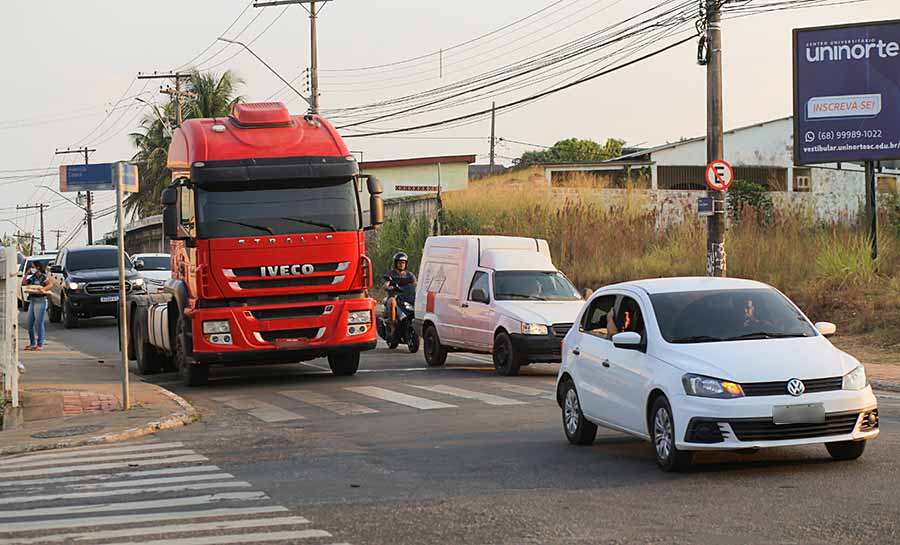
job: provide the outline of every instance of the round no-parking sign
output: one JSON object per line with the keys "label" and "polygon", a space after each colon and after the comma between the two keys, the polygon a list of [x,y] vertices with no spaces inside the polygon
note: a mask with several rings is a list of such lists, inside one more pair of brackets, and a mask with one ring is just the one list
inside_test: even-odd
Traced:
{"label": "round no-parking sign", "polygon": [[725,191],[730,187],[734,180],[734,171],[731,165],[727,162],[723,160],[717,160],[710,163],[706,170],[706,180],[707,184],[712,190],[719,191]]}

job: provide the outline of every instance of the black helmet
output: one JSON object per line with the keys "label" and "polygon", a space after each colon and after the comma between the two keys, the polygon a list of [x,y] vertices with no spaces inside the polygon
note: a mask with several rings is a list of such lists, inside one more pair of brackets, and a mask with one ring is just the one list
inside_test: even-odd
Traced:
{"label": "black helmet", "polygon": [[393,257],[393,261],[395,264],[399,261],[409,262],[408,261],[408,255],[404,252],[396,252]]}

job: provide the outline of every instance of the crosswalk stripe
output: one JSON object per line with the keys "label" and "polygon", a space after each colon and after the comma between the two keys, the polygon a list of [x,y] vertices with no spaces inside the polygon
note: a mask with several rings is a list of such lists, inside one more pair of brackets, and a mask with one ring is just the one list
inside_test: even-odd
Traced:
{"label": "crosswalk stripe", "polygon": [[361,414],[369,414],[378,413],[377,410],[361,405],[349,402],[340,401],[330,396],[306,390],[286,390],[278,392],[279,394],[329,411],[342,416]]}
{"label": "crosswalk stripe", "polygon": [[178,450],[168,450],[159,452],[139,453],[127,453],[99,456],[88,456],[69,459],[42,460],[32,461],[24,461],[14,466],[19,469],[33,467],[52,466],[56,466],[64,464],[84,464],[96,462],[102,462],[119,460],[123,459],[134,460],[166,456],[177,456],[194,454],[194,451],[187,449],[182,449]]}
{"label": "crosswalk stripe", "polygon": [[0,498],[0,505],[10,505],[43,501],[51,501],[127,495],[165,493],[172,492],[219,489],[226,488],[248,488],[252,486],[249,482],[239,481],[227,481],[229,482],[206,483],[186,483],[172,486],[162,487],[138,488],[104,490],[85,492],[71,492],[55,494],[48,494],[29,496],[21,496],[13,498]]}
{"label": "crosswalk stripe", "polygon": [[308,520],[302,517],[294,516],[287,517],[264,518],[237,520],[226,520],[220,521],[143,527],[89,532],[65,533],[32,538],[22,538],[0,539],[0,545],[26,545],[34,543],[40,543],[74,541],[93,541],[97,540],[150,535],[206,531],[238,529],[295,525],[309,524]]}
{"label": "crosswalk stripe", "polygon": [[220,471],[219,466],[209,465],[136,471],[113,473],[108,473],[63,477],[57,477],[42,479],[19,480],[9,481],[0,481],[0,487],[20,487],[38,485],[66,483],[99,480],[103,481],[115,479],[125,479],[133,477],[143,477],[155,475],[167,475],[210,472]]}
{"label": "crosswalk stripe", "polygon": [[[60,451],[56,451],[49,453],[33,453],[8,457],[0,458],[0,467],[14,465],[18,465],[24,460],[29,461],[59,459],[78,459],[86,454],[85,450],[81,449],[68,449]],[[101,448],[95,447],[87,451],[92,455],[101,454],[117,454],[135,452],[145,452],[163,450],[168,450],[184,446],[182,442],[170,442],[170,443],[146,444],[135,446]]]}
{"label": "crosswalk stripe", "polygon": [[3,533],[28,532],[38,530],[54,530],[104,526],[135,523],[201,519],[215,517],[235,517],[245,515],[252,515],[288,512],[288,509],[282,506],[264,506],[244,508],[225,508],[191,511],[165,512],[146,514],[134,514],[75,518],[7,523],[5,521],[0,527]]}
{"label": "crosswalk stripe", "polygon": [[226,473],[214,473],[212,474],[188,475],[173,477],[168,477],[107,482],[82,484],[73,484],[65,485],[63,488],[77,490],[87,490],[125,488],[135,486],[142,486],[204,481],[224,480],[236,478],[232,474]]}
{"label": "crosswalk stripe", "polygon": [[351,391],[367,396],[423,410],[450,408],[457,407],[454,405],[402,393],[378,387],[370,386],[360,386],[358,387],[348,387],[344,389]]}
{"label": "crosswalk stripe", "polygon": [[9,519],[21,517],[53,516],[86,513],[97,513],[136,510],[147,510],[151,509],[204,504],[235,500],[242,501],[252,501],[269,499],[264,493],[256,491],[248,492],[233,492],[157,500],[99,504],[36,508],[25,510],[12,510],[0,511],[0,519]]}
{"label": "crosswalk stripe", "polygon": [[187,538],[146,541],[111,543],[106,545],[220,545],[261,542],[330,537],[331,533],[321,530],[302,530],[298,531],[244,534],[217,536],[191,537]]}
{"label": "crosswalk stripe", "polygon": [[85,471],[95,471],[111,469],[168,464],[195,462],[204,462],[209,460],[204,456],[195,454],[164,459],[134,460],[94,464],[68,467],[69,466],[35,469],[20,471],[16,471],[0,472],[0,483],[4,479],[17,478],[42,475],[61,474]]}
{"label": "crosswalk stripe", "polygon": [[521,401],[485,393],[473,391],[442,384],[431,386],[409,384],[409,386],[420,389],[437,393],[458,397],[465,399],[481,401],[489,405],[502,406],[528,404],[525,402]]}
{"label": "crosswalk stripe", "polygon": [[550,391],[513,384],[498,382],[493,385],[512,393],[517,393],[517,394],[555,400],[556,396]]}
{"label": "crosswalk stripe", "polygon": [[304,419],[304,417],[295,413],[286,410],[278,406],[254,399],[242,398],[234,398],[224,402],[224,404],[235,409],[247,411],[248,414],[265,422],[270,423]]}

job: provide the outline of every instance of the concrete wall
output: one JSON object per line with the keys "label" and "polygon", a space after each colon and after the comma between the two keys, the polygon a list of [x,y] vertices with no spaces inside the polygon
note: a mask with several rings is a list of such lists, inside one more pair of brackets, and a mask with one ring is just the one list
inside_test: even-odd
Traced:
{"label": "concrete wall", "polygon": [[422,193],[395,190],[396,185],[416,185],[437,186],[439,181],[443,191],[449,191],[468,188],[468,163],[462,162],[451,163],[423,165],[397,166],[370,168],[363,168],[362,173],[374,175],[380,179],[384,187],[383,197],[386,201],[398,198],[421,195]]}

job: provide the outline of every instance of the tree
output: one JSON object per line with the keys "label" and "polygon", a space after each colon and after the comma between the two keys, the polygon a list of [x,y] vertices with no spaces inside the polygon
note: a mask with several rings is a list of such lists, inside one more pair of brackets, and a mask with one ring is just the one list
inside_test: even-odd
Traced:
{"label": "tree", "polygon": [[609,138],[604,145],[589,139],[569,138],[556,143],[550,148],[540,151],[525,151],[520,158],[515,161],[517,167],[525,167],[537,164],[547,164],[577,162],[600,162],[620,156],[624,145],[624,140]]}
{"label": "tree", "polygon": [[[129,135],[137,151],[132,160],[138,164],[140,176],[140,192],[127,195],[125,203],[126,213],[133,218],[150,216],[161,212],[160,198],[162,191],[171,183],[171,174],[167,168],[167,157],[172,132],[177,125],[177,104],[173,97],[164,107],[143,118],[138,131]],[[221,74],[193,71],[185,89],[197,96],[183,99],[183,119],[197,118],[224,117],[229,115],[234,104],[244,101],[244,97],[237,94],[237,89],[244,81],[230,70]]]}

